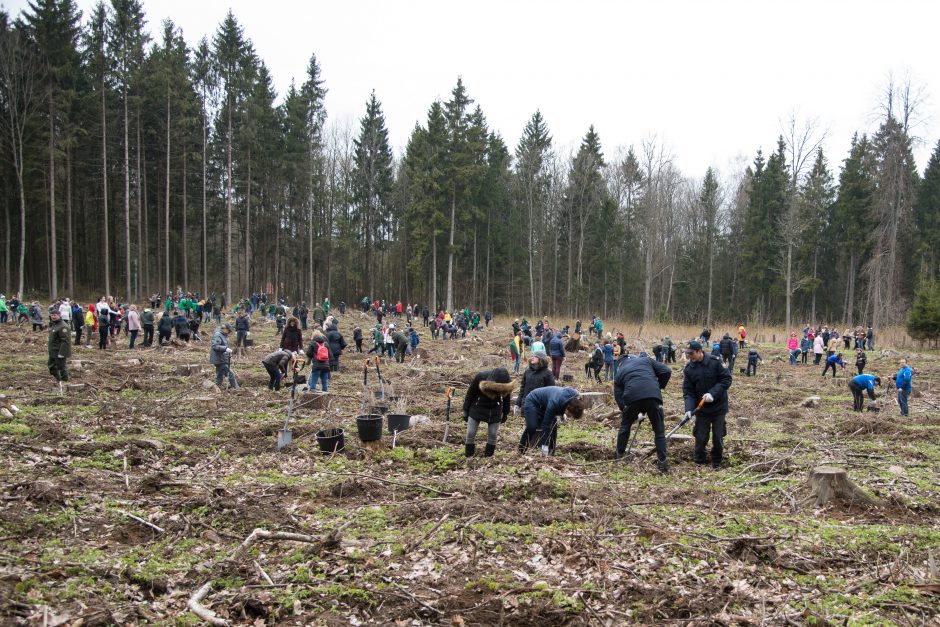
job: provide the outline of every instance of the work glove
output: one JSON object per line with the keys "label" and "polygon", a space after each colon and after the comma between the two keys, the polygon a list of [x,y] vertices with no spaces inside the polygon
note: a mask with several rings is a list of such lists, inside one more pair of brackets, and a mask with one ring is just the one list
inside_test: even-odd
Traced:
{"label": "work glove", "polygon": [[520,411],[520,408],[517,406],[513,406],[512,411],[514,416],[518,416]]}
{"label": "work glove", "polygon": [[227,355],[232,353],[233,352],[231,348],[226,348],[225,352]]}
{"label": "work glove", "polygon": [[703,399],[706,403],[710,403],[714,401],[714,397],[709,393],[705,393],[703,397]]}
{"label": "work glove", "polygon": [[684,419],[685,421],[689,421],[692,417],[692,411],[687,411],[686,413],[685,411]]}
{"label": "work glove", "polygon": [[541,452],[542,456],[549,456],[549,446],[547,445],[542,445],[541,448]]}

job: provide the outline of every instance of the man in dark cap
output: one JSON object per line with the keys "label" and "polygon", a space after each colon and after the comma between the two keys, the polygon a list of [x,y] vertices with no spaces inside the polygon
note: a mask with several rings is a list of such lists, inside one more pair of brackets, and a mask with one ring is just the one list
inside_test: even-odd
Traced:
{"label": "man in dark cap", "polygon": [[686,350],[689,361],[684,368],[683,395],[687,419],[699,404],[704,403],[696,414],[693,432],[695,439],[694,462],[703,466],[708,461],[705,450],[711,434],[712,440],[712,468],[716,470],[720,469],[723,453],[723,439],[726,430],[725,419],[728,409],[728,398],[727,391],[732,383],[732,375],[719,358],[705,353],[701,343],[697,341],[690,341]]}
{"label": "man in dark cap", "polygon": [[48,371],[55,377],[61,393],[63,389],[63,382],[68,381],[69,376],[66,366],[66,359],[71,356],[71,332],[67,323],[61,317],[58,307],[52,306],[49,311],[50,320],[48,346]]}
{"label": "man in dark cap", "polygon": [[618,459],[624,456],[630,438],[632,426],[641,412],[647,415],[654,432],[654,439],[660,472],[668,473],[668,466],[661,390],[664,389],[671,377],[672,371],[668,366],[644,356],[636,358],[624,360],[619,368],[614,387],[615,399],[622,413],[622,420],[616,443],[616,455]]}

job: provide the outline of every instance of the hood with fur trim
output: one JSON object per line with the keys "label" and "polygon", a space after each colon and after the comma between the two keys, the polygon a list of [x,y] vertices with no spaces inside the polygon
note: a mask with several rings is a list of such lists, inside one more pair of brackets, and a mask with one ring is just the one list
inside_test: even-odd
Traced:
{"label": "hood with fur trim", "polygon": [[496,400],[503,396],[510,395],[516,384],[512,382],[506,383],[500,383],[492,381],[482,381],[479,386],[480,388],[480,392],[489,398]]}

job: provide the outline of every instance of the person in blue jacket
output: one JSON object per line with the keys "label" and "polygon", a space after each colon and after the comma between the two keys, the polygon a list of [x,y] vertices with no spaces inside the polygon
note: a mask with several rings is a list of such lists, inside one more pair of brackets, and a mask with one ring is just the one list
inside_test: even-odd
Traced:
{"label": "person in blue jacket", "polygon": [[908,401],[912,388],[912,370],[907,364],[906,360],[902,359],[899,364],[900,368],[895,378],[895,385],[897,389],[897,398],[901,413],[901,416],[909,416],[909,410]]}
{"label": "person in blue jacket", "polygon": [[549,352],[552,362],[552,373],[556,380],[561,378],[561,367],[566,355],[564,345],[564,341],[561,333],[557,332],[549,342]]}
{"label": "person in blue jacket", "polygon": [[800,342],[801,360],[802,365],[807,365],[808,355],[812,352],[813,346],[813,341],[809,339],[808,335],[805,331],[803,337]]}
{"label": "person in blue jacket", "polygon": [[881,385],[881,378],[870,374],[861,374],[852,378],[848,385],[853,395],[853,407],[854,411],[859,412],[863,411],[864,403],[864,398],[863,393],[867,391],[869,397],[873,402],[876,398],[874,389],[876,385]]}
{"label": "person in blue jacket", "polygon": [[614,352],[613,345],[609,339],[605,339],[602,349],[604,358],[605,377],[605,381],[613,380]]}
{"label": "person in blue jacket", "polygon": [[557,436],[557,424],[559,416],[566,415],[576,420],[582,416],[586,405],[575,388],[551,386],[534,389],[526,397],[523,410],[525,422],[525,444],[520,443],[520,451],[524,452],[530,446],[537,445],[541,447],[542,454],[547,456],[554,453]]}
{"label": "person in blue jacket", "polygon": [[835,353],[827,357],[824,370],[821,377],[825,377],[829,369],[831,368],[833,373],[833,378],[836,378],[836,365],[841,366],[844,371],[845,364],[842,358],[842,353]]}

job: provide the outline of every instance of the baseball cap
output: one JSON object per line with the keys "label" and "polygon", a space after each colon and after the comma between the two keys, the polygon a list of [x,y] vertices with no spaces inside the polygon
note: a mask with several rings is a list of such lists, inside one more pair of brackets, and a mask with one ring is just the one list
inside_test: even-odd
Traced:
{"label": "baseball cap", "polygon": [[688,343],[686,350],[688,352],[699,351],[703,350],[702,344],[698,340],[693,340]]}

